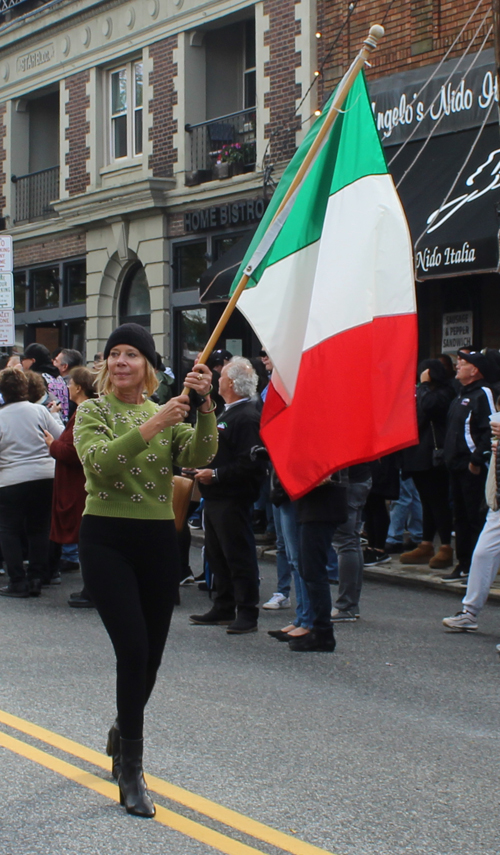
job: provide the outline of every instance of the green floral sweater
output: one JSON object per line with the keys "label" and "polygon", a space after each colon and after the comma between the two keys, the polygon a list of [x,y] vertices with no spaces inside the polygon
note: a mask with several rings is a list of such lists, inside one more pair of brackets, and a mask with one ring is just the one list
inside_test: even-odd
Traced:
{"label": "green floral sweater", "polygon": [[158,406],[149,400],[137,405],[122,402],[112,394],[100,398],[87,401],[79,406],[75,417],[74,442],[86,476],[87,499],[84,513],[101,516],[144,519],[174,519],[172,504],[173,487],[172,464],[182,467],[205,467],[213,458],[217,450],[217,430],[215,415],[199,413],[196,428],[184,424],[165,428],[147,444],[138,428],[158,411]]}

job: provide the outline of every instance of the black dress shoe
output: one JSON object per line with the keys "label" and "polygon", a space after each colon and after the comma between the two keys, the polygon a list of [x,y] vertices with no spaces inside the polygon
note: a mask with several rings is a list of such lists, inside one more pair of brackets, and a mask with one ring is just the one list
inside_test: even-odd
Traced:
{"label": "black dress shoe", "polygon": [[294,651],[299,652],[333,652],[336,644],[333,629],[325,629],[323,630],[313,629],[308,634],[296,637],[292,637],[289,641],[289,648]]}
{"label": "black dress shoe", "polygon": [[226,632],[228,634],[245,634],[255,632],[259,629],[256,621],[248,619],[238,615],[238,617],[228,625]]}
{"label": "black dress shoe", "polygon": [[210,611],[202,615],[191,615],[189,619],[194,625],[205,625],[228,626],[234,621],[234,615],[225,615],[213,608]]}
{"label": "black dress shoe", "polygon": [[81,593],[79,594],[72,594],[68,600],[68,605],[73,608],[96,608],[93,602]]}
{"label": "black dress shoe", "polygon": [[75,571],[80,569],[80,564],[77,562],[73,562],[66,559],[61,559],[59,562],[59,570],[62,572],[68,572]]}
{"label": "black dress shoe", "polygon": [[404,552],[409,551],[410,547],[403,543],[404,542],[398,543],[386,542],[384,546],[384,552],[389,555],[396,554],[401,554]]}
{"label": "black dress shoe", "polygon": [[288,642],[290,639],[290,634],[281,630],[269,630],[267,634],[281,642]]}
{"label": "black dress shoe", "polygon": [[0,588],[0,595],[13,598],[28,598],[30,595],[29,591],[28,584],[24,582],[20,583],[14,583],[10,582],[7,586]]}
{"label": "black dress shoe", "polygon": [[42,588],[42,579],[31,579],[28,584],[29,586],[29,597],[36,597],[40,596]]}

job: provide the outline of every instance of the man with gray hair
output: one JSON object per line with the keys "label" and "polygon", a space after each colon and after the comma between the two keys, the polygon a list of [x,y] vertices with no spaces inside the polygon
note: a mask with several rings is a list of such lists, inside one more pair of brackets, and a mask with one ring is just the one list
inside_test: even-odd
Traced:
{"label": "man with gray hair", "polygon": [[68,382],[70,371],[75,367],[83,365],[83,357],[81,353],[75,349],[63,348],[52,361],[54,366],[59,370],[61,376]]}
{"label": "man with gray hair", "polygon": [[259,575],[252,521],[252,507],[266,473],[266,463],[250,460],[250,451],[253,446],[262,444],[259,437],[260,414],[254,401],[257,385],[257,376],[249,361],[242,357],[233,357],[222,369],[219,384],[219,392],[225,402],[225,408],[217,423],[219,439],[218,450],[210,468],[198,470],[195,476],[204,499],[205,529],[205,553],[214,578],[215,588],[212,608],[206,614],[190,616],[192,624],[227,626],[227,634],[242,634],[257,631],[259,592]]}

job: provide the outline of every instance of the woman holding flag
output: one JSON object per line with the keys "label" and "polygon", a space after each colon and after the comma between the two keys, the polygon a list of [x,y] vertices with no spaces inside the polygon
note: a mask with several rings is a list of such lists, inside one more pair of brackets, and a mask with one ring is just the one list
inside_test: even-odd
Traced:
{"label": "woman holding flag", "polygon": [[211,373],[205,365],[197,365],[186,375],[185,386],[196,393],[197,421],[195,429],[183,423],[191,403],[187,394],[174,397],[161,408],[148,399],[157,387],[155,345],[151,334],[135,323],[123,325],[112,333],[104,349],[104,362],[96,383],[100,397],[80,405],[75,420],[74,441],[86,475],[87,499],[80,532],[80,555],[84,582],[114,646],[117,662],[117,719],[109,734],[108,752],[113,758],[113,774],[118,780],[121,801],[129,813],[152,818],[156,810],[145,786],[142,764],[144,708],[153,690],[170,624],[179,578],[179,559],[172,504],[172,465],[191,468],[207,465],[218,450],[216,424],[210,396]]}

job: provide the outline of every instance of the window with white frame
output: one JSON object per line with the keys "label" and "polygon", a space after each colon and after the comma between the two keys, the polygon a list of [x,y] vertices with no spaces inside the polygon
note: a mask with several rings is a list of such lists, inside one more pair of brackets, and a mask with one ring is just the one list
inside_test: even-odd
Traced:
{"label": "window with white frame", "polygon": [[112,161],[127,158],[131,158],[142,154],[143,148],[143,63],[139,61],[128,63],[109,72],[110,104],[110,155]]}

